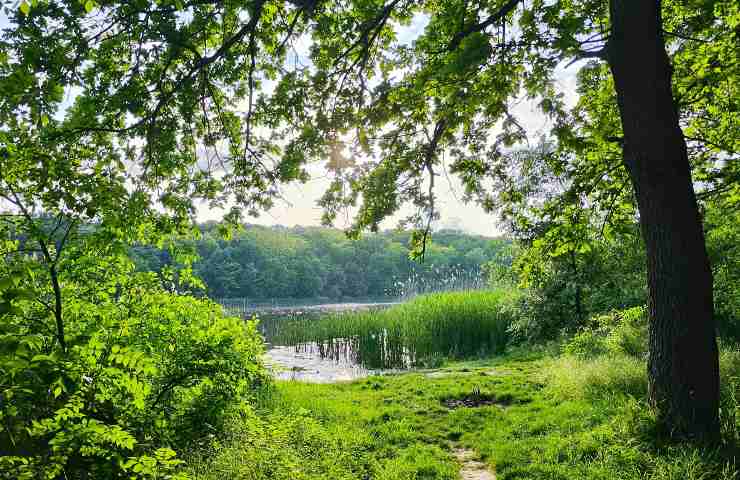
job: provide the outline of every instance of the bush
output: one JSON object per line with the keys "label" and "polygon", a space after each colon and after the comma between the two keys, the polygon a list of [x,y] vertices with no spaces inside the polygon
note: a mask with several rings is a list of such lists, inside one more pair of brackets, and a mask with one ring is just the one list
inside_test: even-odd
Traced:
{"label": "bush", "polygon": [[225,317],[217,304],[164,291],[154,274],[135,274],[129,261],[122,258],[101,258],[90,255],[76,258],[74,264],[59,266],[66,273],[61,277],[66,349],[62,349],[53,330],[50,313],[38,300],[45,292],[19,276],[2,285],[6,308],[0,316],[0,468],[5,478],[183,478],[177,454],[203,444],[218,430],[229,412],[248,408],[248,401],[268,379],[260,360],[264,345],[253,323]]}
{"label": "bush", "polygon": [[564,353],[583,358],[590,358],[607,353],[628,355],[634,357],[644,357],[647,352],[647,319],[645,307],[635,307],[627,309],[614,311],[610,313],[593,317],[587,326],[583,328],[574,335],[563,346]]}
{"label": "bush", "polygon": [[607,353],[608,349],[606,336],[603,333],[591,328],[584,328],[573,336],[568,342],[563,345],[563,353],[581,358],[592,358]]}
{"label": "bush", "polygon": [[710,258],[714,279],[714,294],[715,316],[719,334],[726,338],[740,340],[740,213],[735,205],[723,205],[719,199],[717,204],[711,202],[706,206],[705,221],[707,250]]}
{"label": "bush", "polygon": [[519,285],[527,290],[521,301],[521,314],[512,326],[515,341],[531,343],[550,340],[564,334],[570,335],[587,325],[589,318],[617,309],[623,309],[644,304],[647,299],[644,248],[636,225],[607,236],[594,235],[594,231],[581,233],[585,236],[575,243],[569,242],[568,229],[561,233],[561,227],[550,225],[548,230],[541,232],[535,237],[520,244],[511,270],[518,276]]}
{"label": "bush", "polygon": [[560,319],[560,314],[549,311],[545,311],[545,307],[551,305],[539,291],[529,289],[523,292],[518,301],[516,308],[517,313],[508,327],[508,332],[513,343],[522,344],[526,343],[533,344],[557,337],[563,325]]}

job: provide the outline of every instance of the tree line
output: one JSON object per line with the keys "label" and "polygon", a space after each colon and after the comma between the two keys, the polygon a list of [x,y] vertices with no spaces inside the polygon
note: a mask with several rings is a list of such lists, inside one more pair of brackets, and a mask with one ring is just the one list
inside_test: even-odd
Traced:
{"label": "tree line", "polygon": [[[503,238],[490,238],[449,230],[433,232],[422,262],[409,258],[409,232],[393,231],[365,235],[357,240],[350,240],[342,230],[320,227],[269,227],[250,225],[226,239],[219,233],[215,224],[200,225],[200,239],[179,241],[178,248],[190,248],[196,256],[192,266],[193,273],[205,284],[200,290],[212,298],[245,297],[252,300],[282,298],[308,299],[312,298],[345,299],[396,297],[415,293],[409,290],[457,288],[467,286],[479,279],[481,266],[492,261],[502,265],[511,264],[508,255],[511,242]],[[160,249],[150,246],[138,246],[131,249],[132,258],[140,270],[161,272],[165,267],[177,264],[177,258],[166,248]]]}

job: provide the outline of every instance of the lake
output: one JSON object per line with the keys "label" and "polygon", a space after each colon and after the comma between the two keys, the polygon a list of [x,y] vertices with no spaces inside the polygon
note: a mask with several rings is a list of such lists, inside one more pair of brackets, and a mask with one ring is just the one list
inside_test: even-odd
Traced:
{"label": "lake", "polygon": [[350,349],[334,349],[330,356],[316,343],[307,343],[293,346],[271,345],[271,341],[279,331],[282,323],[299,318],[303,320],[328,314],[351,311],[388,308],[401,302],[346,302],[291,306],[280,306],[255,308],[249,316],[255,315],[260,319],[259,328],[268,343],[268,349],[265,355],[265,362],[277,379],[292,380],[316,383],[329,383],[352,380],[379,373],[379,370],[369,370],[359,365]]}

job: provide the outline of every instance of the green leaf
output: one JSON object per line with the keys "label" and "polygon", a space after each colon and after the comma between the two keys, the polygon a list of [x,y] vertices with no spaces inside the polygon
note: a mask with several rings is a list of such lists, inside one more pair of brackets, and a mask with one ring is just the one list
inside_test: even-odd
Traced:
{"label": "green leaf", "polygon": [[[31,360],[32,363],[43,362],[51,362],[55,361],[55,358],[49,355],[43,354],[36,354]],[[58,387],[56,388],[60,388],[62,387]]]}
{"label": "green leaf", "polygon": [[96,7],[96,3],[92,0],[88,0],[84,3],[84,7],[87,13],[93,12],[92,11]]}
{"label": "green leaf", "polygon": [[19,7],[20,11],[25,15],[27,16],[29,14],[30,10],[30,5],[25,1],[27,0],[23,0],[20,4]]}

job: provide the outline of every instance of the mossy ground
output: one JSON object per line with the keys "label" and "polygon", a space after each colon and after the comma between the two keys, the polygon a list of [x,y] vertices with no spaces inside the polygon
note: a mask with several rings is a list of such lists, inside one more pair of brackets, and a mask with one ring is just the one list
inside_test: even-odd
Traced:
{"label": "mossy ground", "polygon": [[455,448],[469,448],[496,473],[497,479],[737,479],[734,448],[730,446],[708,449],[672,443],[659,437],[649,407],[643,402],[644,368],[639,361],[625,358],[600,358],[593,360],[532,355],[450,364],[438,371],[371,377],[356,382],[325,385],[279,382],[263,412],[241,420],[228,441],[189,463],[196,478],[275,479],[310,479],[457,480],[460,466],[453,453]]}

